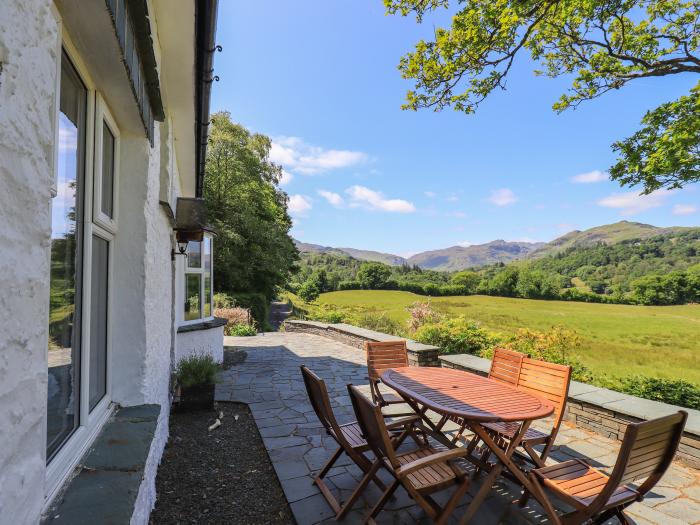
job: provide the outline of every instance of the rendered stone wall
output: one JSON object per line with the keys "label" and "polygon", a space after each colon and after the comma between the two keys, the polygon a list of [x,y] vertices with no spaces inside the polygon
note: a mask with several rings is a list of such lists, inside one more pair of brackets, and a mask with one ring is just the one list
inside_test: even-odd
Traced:
{"label": "rendered stone wall", "polygon": [[28,0],[11,3],[4,0],[0,2],[0,226],[0,410],[0,521],[8,519],[14,524],[36,523],[44,501],[45,474],[49,261],[51,223],[50,206],[53,185],[54,103],[58,33],[57,21],[51,13],[51,0]]}

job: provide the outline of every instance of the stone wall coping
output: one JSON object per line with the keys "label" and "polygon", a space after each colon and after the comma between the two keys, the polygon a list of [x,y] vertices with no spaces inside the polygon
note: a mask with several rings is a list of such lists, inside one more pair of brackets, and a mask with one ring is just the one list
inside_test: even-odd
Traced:
{"label": "stone wall coping", "polygon": [[[693,435],[700,436],[700,410],[696,410],[645,399],[572,380],[569,392],[569,398],[578,401],[598,406],[604,409],[635,418],[645,420],[663,416],[682,410],[688,412],[688,420],[686,425],[685,432]],[[457,355],[445,355],[439,356],[440,361],[486,374],[490,367],[490,360],[467,354],[459,354]]]}
{"label": "stone wall coping", "polygon": [[179,326],[177,330],[178,333],[184,333],[203,330],[206,330],[223,327],[228,323],[227,319],[218,317],[213,317],[213,318],[204,320],[197,323],[188,324]]}
{"label": "stone wall coping", "polygon": [[343,323],[332,324],[313,321],[288,320],[284,323],[302,327],[306,326],[343,333],[358,337],[364,339],[380,342],[385,341],[406,340],[408,350],[414,352],[430,352],[438,351],[439,347],[423,344],[412,340],[370,330]]}

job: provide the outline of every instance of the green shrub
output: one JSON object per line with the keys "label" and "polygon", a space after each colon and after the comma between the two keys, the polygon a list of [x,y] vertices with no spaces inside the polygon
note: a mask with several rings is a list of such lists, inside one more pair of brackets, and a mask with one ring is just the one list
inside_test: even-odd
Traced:
{"label": "green shrub", "polygon": [[254,326],[248,324],[241,323],[228,326],[228,324],[225,328],[225,335],[232,336],[253,336],[257,335],[257,331]]}
{"label": "green shrub", "polygon": [[269,310],[269,302],[266,296],[261,293],[235,293],[231,296],[236,306],[250,309],[252,315],[258,327],[259,327],[264,331],[269,328],[268,316]]}
{"label": "green shrub", "polygon": [[604,378],[596,382],[601,386],[639,397],[693,409],[700,409],[700,387],[687,381],[678,379],[669,379],[640,376],[631,376],[620,379],[612,379]]}
{"label": "green shrub", "polygon": [[220,369],[219,364],[214,360],[212,356],[196,354],[182,359],[178,363],[175,372],[175,378],[178,384],[184,388],[189,388],[199,386],[211,385],[219,382],[218,374]]}
{"label": "green shrub", "polygon": [[352,324],[371,330],[401,337],[404,331],[403,327],[401,323],[389,317],[384,313],[378,315],[375,313],[367,313],[369,314],[364,314],[358,318],[352,320]]}
{"label": "green shrub", "polygon": [[343,281],[339,282],[337,289],[341,291],[344,290],[358,290],[362,288],[361,282],[354,280],[351,281]]}
{"label": "green shrub", "polygon": [[233,307],[234,302],[232,297],[224,293],[215,293],[213,297],[214,307],[216,309],[228,309]]}
{"label": "green shrub", "polygon": [[456,354],[463,353],[479,355],[491,348],[498,342],[498,337],[482,328],[474,321],[461,317],[457,317],[435,323],[425,324],[417,329],[413,335],[414,339],[422,343],[436,346],[441,349],[441,354]]}
{"label": "green shrub", "polygon": [[[554,327],[548,331],[539,331],[528,329],[521,329],[502,343],[502,347],[524,353],[532,358],[559,364],[567,365],[572,367],[572,378],[578,381],[591,382],[593,375],[591,371],[583,365],[577,355],[571,352],[581,347],[581,338],[575,331],[560,327]],[[493,352],[486,352],[483,357],[491,357]]]}
{"label": "green shrub", "polygon": [[318,284],[316,280],[309,279],[302,284],[299,288],[297,294],[301,298],[306,302],[312,302],[321,294],[321,289]]}

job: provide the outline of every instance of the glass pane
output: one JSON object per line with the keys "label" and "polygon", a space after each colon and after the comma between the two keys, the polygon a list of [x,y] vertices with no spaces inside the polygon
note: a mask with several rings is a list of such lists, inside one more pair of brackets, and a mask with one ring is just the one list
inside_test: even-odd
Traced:
{"label": "glass pane", "polygon": [[187,254],[187,265],[191,268],[201,268],[201,242],[194,242],[192,241],[188,243]]}
{"label": "glass pane", "polygon": [[89,397],[90,411],[94,408],[106,393],[107,361],[107,342],[108,296],[109,248],[109,242],[97,236],[93,236],[92,247],[90,325],[90,354]]}
{"label": "glass pane", "polygon": [[51,458],[78,424],[80,341],[80,270],[82,197],[83,158],[85,135],[86,90],[65,54],[62,58],[60,93],[59,133],[57,175],[57,194],[52,201],[52,214],[48,364],[47,445],[47,459]]}
{"label": "glass pane", "polygon": [[208,317],[212,315],[211,304],[211,296],[212,298],[211,289],[211,274],[206,273],[204,277],[204,308],[203,317]]}
{"label": "glass pane", "polygon": [[204,268],[205,272],[211,273],[212,257],[212,239],[209,237],[204,237],[204,251],[203,255],[204,263]]}
{"label": "glass pane", "polygon": [[113,216],[113,198],[114,176],[114,167],[115,139],[109,128],[105,122],[103,122],[103,140],[102,163],[101,192],[101,211],[111,219]]}
{"label": "glass pane", "polygon": [[184,316],[184,320],[192,320],[201,318],[200,311],[201,299],[200,301],[201,287],[201,274],[185,274],[185,293]]}

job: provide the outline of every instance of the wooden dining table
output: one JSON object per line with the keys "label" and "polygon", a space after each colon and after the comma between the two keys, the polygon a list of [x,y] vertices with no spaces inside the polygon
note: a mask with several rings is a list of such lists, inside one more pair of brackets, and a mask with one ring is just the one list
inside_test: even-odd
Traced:
{"label": "wooden dining table", "polygon": [[[469,522],[490,491],[494,482],[505,468],[513,475],[522,486],[532,494],[528,477],[513,460],[513,455],[531,424],[535,420],[547,417],[553,413],[554,407],[543,399],[521,391],[505,383],[467,372],[454,369],[423,367],[404,367],[386,370],[381,376],[382,382],[396,391],[420,415],[427,426],[438,436],[443,436],[442,429],[448,420],[467,423],[471,429],[496,456],[496,461],[489,469],[483,484],[474,497],[460,521],[461,525]],[[500,446],[481,424],[489,422],[521,422],[519,430],[504,448]],[[440,415],[440,420],[436,423],[427,415],[428,409]]]}

